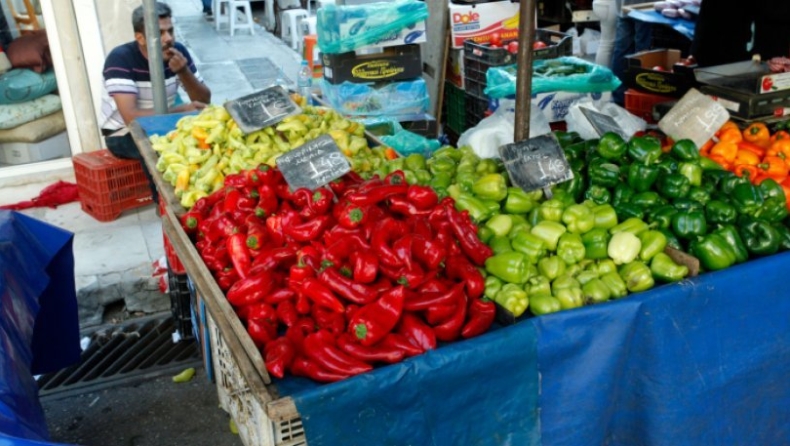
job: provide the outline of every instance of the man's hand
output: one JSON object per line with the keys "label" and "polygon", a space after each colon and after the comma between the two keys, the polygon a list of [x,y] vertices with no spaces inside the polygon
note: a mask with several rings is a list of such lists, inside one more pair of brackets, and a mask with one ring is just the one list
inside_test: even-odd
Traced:
{"label": "man's hand", "polygon": [[168,65],[170,69],[173,73],[180,74],[183,70],[188,69],[188,60],[181,52],[176,49],[171,47],[165,51],[165,56],[170,58],[168,60]]}
{"label": "man's hand", "polygon": [[207,106],[205,103],[198,101],[192,101],[192,102],[185,104],[180,105],[171,109],[171,112],[179,112],[198,111],[203,109]]}

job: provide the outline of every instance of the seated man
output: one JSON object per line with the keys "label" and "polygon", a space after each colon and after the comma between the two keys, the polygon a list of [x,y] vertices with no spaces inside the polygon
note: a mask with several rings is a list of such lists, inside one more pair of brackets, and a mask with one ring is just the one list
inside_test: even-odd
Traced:
{"label": "seated man", "polygon": [[[154,201],[158,202],[158,194],[151,176],[126,126],[135,119],[142,116],[154,115],[153,89],[150,76],[143,7],[141,6],[133,10],[132,19],[135,40],[114,48],[106,59],[104,69],[104,88],[102,100],[102,116],[101,128],[108,148],[116,157],[140,160],[151,187]],[[187,49],[181,44],[175,41],[170,6],[157,1],[156,10],[160,27],[165,86],[169,113],[176,113],[202,109],[210,102],[211,92],[204,83]],[[184,89],[192,102],[175,106],[179,86]]]}

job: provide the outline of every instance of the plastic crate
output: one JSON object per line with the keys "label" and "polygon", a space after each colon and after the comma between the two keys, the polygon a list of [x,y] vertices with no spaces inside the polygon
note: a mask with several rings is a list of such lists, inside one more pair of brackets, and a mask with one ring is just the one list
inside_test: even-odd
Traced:
{"label": "plastic crate", "polygon": [[[506,48],[511,41],[502,41],[502,47],[498,48],[491,48],[489,43],[484,44],[476,43],[473,40],[469,39],[464,42],[464,56],[466,60],[475,60],[491,66],[499,66],[517,63],[517,55],[509,52]],[[568,34],[560,32],[541,29],[536,29],[535,40],[540,40],[548,45],[544,48],[533,50],[533,60],[550,59],[565,56],[570,56],[572,53],[572,36]]]}
{"label": "plastic crate", "polygon": [[466,99],[467,111],[466,115],[467,129],[475,126],[484,118],[490,115],[490,108],[489,101],[486,99],[476,97],[467,93]]}
{"label": "plastic crate", "polygon": [[171,305],[171,313],[178,333],[182,339],[194,339],[192,323],[192,313],[191,298],[187,275],[177,273],[168,267],[169,289],[169,294]]}
{"label": "plastic crate", "polygon": [[667,96],[646,93],[633,89],[628,89],[625,93],[625,106],[626,110],[650,123],[655,123],[653,112],[654,105],[664,102],[674,101],[677,99]]}
{"label": "plastic crate", "polygon": [[166,234],[165,234],[163,230],[163,244],[168,266],[174,273],[179,274],[185,274],[186,271],[184,266],[177,255],[173,246]]}
{"label": "plastic crate", "polygon": [[445,108],[445,117],[446,127],[450,128],[455,134],[461,134],[466,128],[466,100],[465,91],[450,83],[446,82],[445,85],[444,102]]}
{"label": "plastic crate", "polygon": [[115,158],[107,149],[75,155],[72,159],[81,202],[81,206],[84,211],[98,220],[104,222],[115,220],[125,211],[147,205],[153,202],[148,180],[145,175],[139,161]]}

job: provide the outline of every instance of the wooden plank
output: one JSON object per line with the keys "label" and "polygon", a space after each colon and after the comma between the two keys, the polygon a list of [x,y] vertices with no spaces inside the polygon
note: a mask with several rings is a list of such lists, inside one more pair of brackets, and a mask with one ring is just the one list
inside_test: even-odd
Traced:
{"label": "wooden plank", "polygon": [[627,13],[632,11],[633,10],[652,10],[654,6],[655,2],[645,2],[647,3],[642,3],[627,5],[622,6],[622,11],[627,14]]}
{"label": "wooden plank", "polygon": [[292,420],[299,415],[295,403],[291,397],[283,397],[270,402],[265,405],[266,412],[270,419],[275,422]]}

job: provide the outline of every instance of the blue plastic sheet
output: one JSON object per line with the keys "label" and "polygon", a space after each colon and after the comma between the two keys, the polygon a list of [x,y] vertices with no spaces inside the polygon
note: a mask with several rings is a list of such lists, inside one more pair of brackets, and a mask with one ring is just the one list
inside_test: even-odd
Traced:
{"label": "blue plastic sheet", "polygon": [[34,444],[22,440],[45,441],[49,438],[43,411],[38,401],[38,387],[32,375],[53,372],[80,360],[79,330],[72,249],[73,234],[16,212],[0,211],[0,291],[0,444]]}
{"label": "blue plastic sheet", "polygon": [[639,10],[631,10],[628,15],[630,18],[644,22],[669,26],[681,34],[689,39],[693,39],[696,23],[695,21],[678,18],[669,18],[654,10],[643,11]]}

